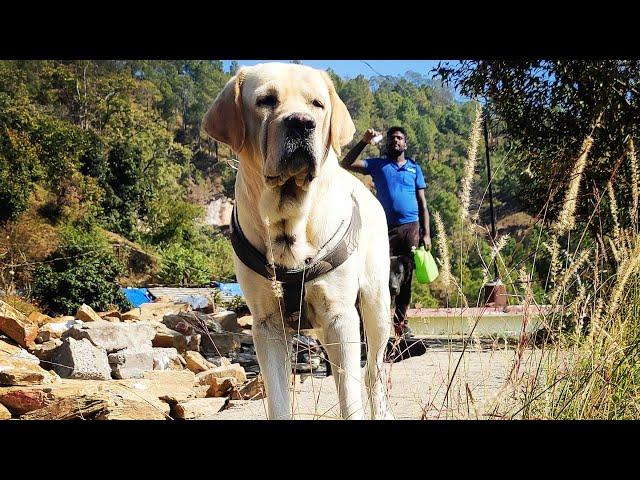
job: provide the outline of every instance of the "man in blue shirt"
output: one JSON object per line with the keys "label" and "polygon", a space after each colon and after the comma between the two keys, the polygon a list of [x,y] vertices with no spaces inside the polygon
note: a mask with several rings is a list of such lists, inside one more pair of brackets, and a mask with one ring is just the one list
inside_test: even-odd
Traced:
{"label": "man in blue shirt", "polygon": [[[426,185],[422,171],[419,165],[405,154],[408,146],[405,129],[395,126],[387,130],[386,156],[357,160],[358,156],[368,144],[372,144],[375,137],[379,135],[374,129],[368,129],[359,143],[348,152],[341,164],[343,168],[372,176],[376,190],[376,195],[383,207],[387,220],[391,256],[405,255],[412,259],[412,247],[418,247],[421,243],[430,251],[431,245],[429,215],[424,192]],[[412,269],[408,269],[405,278],[395,299],[394,323],[399,334],[411,335],[407,324],[406,313],[410,302],[411,290]]]}

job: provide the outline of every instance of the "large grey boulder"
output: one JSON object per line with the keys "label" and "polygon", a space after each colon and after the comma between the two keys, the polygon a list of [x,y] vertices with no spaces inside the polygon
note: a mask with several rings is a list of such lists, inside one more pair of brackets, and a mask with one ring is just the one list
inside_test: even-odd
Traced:
{"label": "large grey boulder", "polygon": [[56,351],[53,369],[60,377],[87,380],[107,380],[111,379],[111,369],[109,365],[106,349],[95,346],[87,339],[83,339],[77,340],[71,337],[66,339],[63,343]]}
{"label": "large grey boulder", "polygon": [[108,355],[108,359],[114,378],[118,379],[137,378],[142,378],[145,372],[153,370],[154,364],[154,348],[146,346],[124,349]]}
{"label": "large grey boulder", "polygon": [[82,326],[75,325],[63,334],[63,339],[69,337],[77,340],[86,339],[90,341],[93,345],[104,349],[109,353],[128,348],[133,348],[147,346],[152,347],[152,341],[156,335],[156,331],[150,324],[141,322],[135,323],[117,323],[101,320],[83,324]]}

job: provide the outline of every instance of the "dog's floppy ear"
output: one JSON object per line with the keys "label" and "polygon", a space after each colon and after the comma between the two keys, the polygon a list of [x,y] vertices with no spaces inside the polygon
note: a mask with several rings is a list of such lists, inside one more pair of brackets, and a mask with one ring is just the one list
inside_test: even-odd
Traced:
{"label": "dog's floppy ear", "polygon": [[241,68],[234,77],[230,79],[216,98],[214,102],[205,115],[202,122],[202,128],[208,135],[215,139],[228,145],[237,153],[241,152],[245,139],[245,127],[242,113],[241,98],[241,92],[242,82],[246,73],[246,68]]}
{"label": "dog's floppy ear", "polygon": [[330,129],[331,143],[335,152],[339,156],[341,152],[341,147],[351,141],[355,132],[355,126],[346,106],[339,97],[335,89],[333,82],[328,74],[323,71],[322,73],[328,88],[332,106]]}

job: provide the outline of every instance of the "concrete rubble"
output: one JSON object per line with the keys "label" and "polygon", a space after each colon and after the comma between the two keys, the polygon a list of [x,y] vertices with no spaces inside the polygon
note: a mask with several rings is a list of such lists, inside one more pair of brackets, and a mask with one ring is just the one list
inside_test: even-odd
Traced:
{"label": "concrete rubble", "polygon": [[26,316],[0,299],[0,419],[142,419],[146,420],[215,418],[217,413],[229,407],[231,401],[253,401],[264,398],[264,387],[261,380],[251,333],[251,320],[245,315],[239,323],[237,314],[231,311],[192,310],[189,304],[164,302],[146,304],[126,312],[112,311],[100,312],[87,305],[80,306],[74,315],[52,317],[36,311]]}

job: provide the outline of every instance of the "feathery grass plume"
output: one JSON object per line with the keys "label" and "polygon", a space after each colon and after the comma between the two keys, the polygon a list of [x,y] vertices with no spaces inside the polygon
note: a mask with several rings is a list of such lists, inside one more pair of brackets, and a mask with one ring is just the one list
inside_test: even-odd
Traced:
{"label": "feathery grass plume", "polygon": [[619,263],[623,263],[630,257],[633,246],[633,242],[631,238],[627,235],[627,231],[625,229],[621,229],[619,235],[620,238],[618,243],[616,244],[620,261]]}
{"label": "feathery grass plume", "polygon": [[448,290],[451,282],[451,267],[450,258],[445,228],[440,215],[438,211],[435,211],[433,215],[436,229],[436,244],[440,253],[441,270],[440,274],[442,278],[443,289]]}
{"label": "feathery grass plume", "polygon": [[558,241],[558,237],[556,234],[552,234],[548,242],[543,242],[542,246],[543,245],[547,250],[550,254],[550,280],[551,284],[555,284],[555,280],[560,270],[561,265],[560,256],[560,247]]}
{"label": "feathery grass plume", "polygon": [[491,275],[488,269],[489,268],[483,267],[482,272],[483,277],[482,279],[482,283],[485,284],[489,283],[492,280]]}
{"label": "feathery grass plume", "polygon": [[613,289],[607,313],[608,317],[613,317],[619,306],[619,302],[630,276],[640,264],[640,241],[639,237],[636,237],[636,245],[630,256],[621,264],[618,270],[618,277],[615,285]]}
{"label": "feathery grass plume", "polygon": [[282,282],[277,281],[276,277],[274,275],[271,280],[272,284],[271,285],[272,291],[275,298],[283,298],[283,293]]}
{"label": "feathery grass plume", "polygon": [[620,264],[622,261],[621,255],[616,246],[613,240],[609,237],[607,237],[607,240],[611,249],[612,253],[617,264]]}
{"label": "feathery grass plume", "polygon": [[597,298],[593,312],[592,318],[591,319],[592,327],[590,330],[589,336],[592,338],[595,331],[600,325],[600,321],[604,305],[604,298],[601,296]]}
{"label": "feathery grass plume", "polygon": [[582,146],[581,153],[573,169],[570,182],[565,197],[561,212],[554,227],[558,235],[562,235],[575,227],[575,219],[574,215],[583,172],[586,164],[587,157],[593,143],[592,137],[588,136],[584,141]]}
{"label": "feathery grass plume", "polygon": [[460,197],[461,211],[461,217],[463,221],[468,217],[473,178],[475,168],[481,129],[482,113],[480,105],[476,102],[476,116],[471,129],[469,146],[461,183],[462,184]]}
{"label": "feathery grass plume", "polygon": [[508,234],[503,234],[498,240],[491,248],[491,262],[493,262],[502,249],[503,249],[510,237]]}
{"label": "feathery grass plume", "polygon": [[581,253],[577,259],[573,261],[573,262],[564,272],[558,283],[555,287],[550,298],[550,304],[555,305],[558,300],[560,295],[571,278],[580,268],[584,264],[588,258],[590,251],[589,249],[584,249]]}
{"label": "feathery grass plume", "polygon": [[620,230],[617,202],[615,198],[615,193],[611,181],[609,181],[607,185],[607,190],[609,198],[610,204],[610,210],[612,215],[613,223],[613,231],[614,235],[613,238],[617,248],[620,248],[621,243]]}
{"label": "feathery grass plume", "polygon": [[[270,236],[270,220],[268,216],[263,219],[264,224],[266,227],[268,239],[268,259],[270,266],[274,272],[276,271],[275,266],[275,261],[273,253],[272,244]],[[283,290],[282,283],[278,281],[275,275],[271,278],[271,286],[272,292],[275,298],[283,298]]]}
{"label": "feathery grass plume", "polygon": [[637,228],[638,211],[640,192],[639,193],[640,183],[640,175],[638,169],[638,164],[633,140],[630,137],[628,145],[628,153],[630,162],[631,174],[632,200],[631,216],[632,224]]}
{"label": "feathery grass plume", "polygon": [[523,304],[526,305],[530,304],[533,301],[534,297],[533,291],[531,287],[531,279],[527,272],[526,272],[525,268],[520,268],[518,274],[519,272],[519,280],[523,287],[525,295],[524,294]]}
{"label": "feathery grass plume", "polygon": [[580,323],[582,317],[585,310],[584,302],[587,297],[587,290],[586,286],[583,282],[578,288],[578,293],[571,305],[570,310],[576,317]]}

